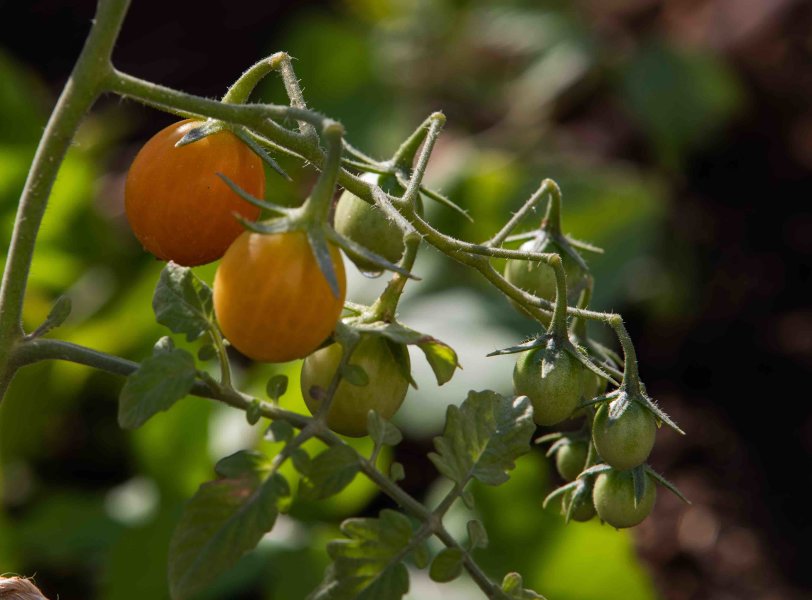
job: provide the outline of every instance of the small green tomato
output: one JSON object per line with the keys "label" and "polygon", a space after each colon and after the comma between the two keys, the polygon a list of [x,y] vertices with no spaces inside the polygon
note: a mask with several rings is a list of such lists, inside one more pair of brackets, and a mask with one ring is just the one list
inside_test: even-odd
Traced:
{"label": "small green tomato", "polygon": [[656,422],[653,414],[636,401],[632,402],[618,419],[609,419],[610,407],[619,401],[615,400],[610,404],[605,403],[596,411],[592,432],[595,446],[602,459],[613,468],[621,471],[631,469],[645,462],[653,447],[656,434]]}
{"label": "small green tomato", "polygon": [[[404,251],[403,233],[398,225],[384,214],[381,209],[364,201],[349,191],[345,191],[338,200],[335,211],[334,226],[337,232],[391,262],[398,263]],[[352,257],[353,261],[363,272],[381,272],[381,267],[360,257]],[[361,177],[366,181],[382,184],[377,174],[368,173]]]}
{"label": "small green tomato", "polygon": [[[361,367],[368,376],[367,385],[357,386],[344,379],[340,381],[327,414],[327,425],[333,430],[346,436],[359,437],[367,435],[367,417],[369,410],[375,410],[385,419],[391,418],[403,403],[409,383],[402,369],[409,366],[408,352],[404,349],[401,359],[406,365],[399,363],[386,339],[376,335],[362,336],[348,363]],[[310,413],[315,414],[321,405],[321,400],[313,397],[310,392],[315,385],[326,391],[341,361],[342,347],[336,343],[316,351],[303,361],[301,376],[301,391]]]}
{"label": "small green tomato", "polygon": [[[596,514],[596,510],[591,498],[587,496],[574,509],[571,515],[572,520],[580,522],[586,522],[592,519]],[[563,496],[562,503],[562,514],[566,515],[566,512],[573,497],[573,492],[568,492]]]}
{"label": "small green tomato", "polygon": [[642,522],[652,511],[656,498],[656,482],[648,473],[644,478],[644,493],[639,503],[635,506],[634,484],[632,472],[628,471],[620,471],[612,470],[597,476],[593,491],[593,500],[598,516],[608,524],[618,529],[635,526]]}
{"label": "small green tomato", "polygon": [[559,474],[565,481],[574,481],[582,471],[586,461],[588,450],[588,443],[581,441],[574,441],[570,443],[562,446],[556,451],[556,467]]}
{"label": "small green tomato", "polygon": [[515,366],[513,378],[516,395],[525,395],[530,399],[534,409],[534,421],[540,425],[554,425],[570,417],[580,402],[582,391],[582,365],[577,359],[564,350],[553,350],[549,347],[539,348],[522,353]]}

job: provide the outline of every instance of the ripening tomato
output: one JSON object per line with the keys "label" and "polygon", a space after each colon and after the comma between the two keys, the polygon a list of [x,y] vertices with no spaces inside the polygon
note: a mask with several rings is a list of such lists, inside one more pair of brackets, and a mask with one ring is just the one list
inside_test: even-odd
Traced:
{"label": "ripening tomato", "polygon": [[334,296],[314,257],[305,233],[299,231],[271,234],[246,232],[237,238],[225,254],[216,272],[213,289],[214,310],[221,329],[227,339],[242,353],[255,360],[269,362],[283,362],[305,357],[316,349],[332,332],[342,311],[346,287],[344,265],[338,248],[330,243],[330,250],[339,286],[339,298]]}
{"label": "ripening tomato", "polygon": [[[327,415],[327,424],[333,430],[344,435],[358,437],[366,435],[368,412],[375,409],[384,419],[389,419],[397,412],[404,400],[409,382],[404,373],[409,370],[409,355],[403,346],[394,346],[382,336],[368,335],[362,337],[350,357],[349,364],[361,367],[369,378],[365,385],[355,385],[343,378],[338,385]],[[339,365],[343,350],[337,343],[321,349],[308,356],[303,363],[300,382],[302,394],[309,410],[315,415],[321,403],[321,399],[314,398],[310,392],[315,385],[326,391]],[[399,348],[398,357],[394,354]]]}
{"label": "ripening tomato", "polygon": [[593,492],[593,501],[598,515],[603,521],[616,528],[625,528],[634,526],[642,522],[652,511],[656,498],[656,484],[652,476],[647,474],[643,477],[644,484],[642,497],[635,507],[634,482],[632,472],[611,470],[598,476],[595,482]]}
{"label": "ripening tomato", "polygon": [[554,351],[548,347],[534,349],[521,354],[515,366],[513,376],[514,388],[517,395],[526,395],[531,401],[534,411],[534,420],[539,425],[554,425],[570,417],[579,404],[582,393],[582,373],[583,367],[577,359],[564,350]]}
{"label": "ripening tomato", "polygon": [[221,131],[181,147],[174,146],[185,134],[203,122],[193,120],[185,120],[167,127],[151,138],[138,153],[128,172],[125,187],[125,211],[133,232],[144,247],[158,258],[187,266],[201,265],[219,259],[244,228],[234,217],[234,212],[249,220],[257,220],[261,210],[240,198],[216,173],[224,174],[250,195],[261,199],[264,195],[265,177],[261,159],[231,132]]}

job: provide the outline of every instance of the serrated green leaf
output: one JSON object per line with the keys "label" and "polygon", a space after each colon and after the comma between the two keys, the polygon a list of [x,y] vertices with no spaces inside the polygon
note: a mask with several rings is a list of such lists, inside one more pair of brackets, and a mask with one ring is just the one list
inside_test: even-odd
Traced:
{"label": "serrated green leaf", "polygon": [[467,527],[470,549],[487,547],[489,541],[487,533],[482,523],[476,519],[468,520]]}
{"label": "serrated green leaf", "polygon": [[293,437],[294,431],[293,427],[286,421],[276,420],[271,423],[266,432],[265,439],[271,442],[287,442]]}
{"label": "serrated green leaf", "polygon": [[402,434],[398,428],[382,417],[375,410],[370,410],[367,417],[368,434],[375,444],[377,446],[383,445],[394,446],[400,443],[403,438]]}
{"label": "serrated green leaf", "polygon": [[278,500],[290,493],[286,480],[280,474],[275,474],[262,483],[254,477],[246,477],[222,479],[203,484],[195,495],[187,504],[170,542],[169,577],[171,595],[174,600],[183,600],[206,588],[221,574],[234,565],[243,554],[255,547],[261,538],[272,529],[278,514]]}
{"label": "serrated green leaf", "polygon": [[119,425],[125,429],[133,429],[139,427],[151,417],[161,411],[165,411],[189,393],[196,379],[196,370],[193,356],[183,349],[167,348],[156,345],[155,353],[143,361],[137,370],[128,377],[119,395],[118,418]]}
{"label": "serrated green leaf", "polygon": [[348,539],[334,540],[328,544],[327,550],[333,562],[328,569],[324,581],[308,598],[312,600],[400,600],[409,590],[408,572],[402,561],[402,555],[412,538],[412,526],[408,518],[397,511],[384,509],[378,518],[362,518],[345,520],[340,529]]}
{"label": "serrated green leaf", "polygon": [[212,328],[212,294],[210,289],[192,273],[191,269],[169,262],[162,272],[153,297],[153,307],[157,322],[167,327],[175,333],[185,334],[188,341],[194,341]]}
{"label": "serrated green leaf", "polygon": [[328,448],[309,462],[303,473],[303,477],[300,481],[299,496],[306,500],[316,500],[323,499],[338,493],[350,484],[360,469],[358,456],[355,450],[345,445],[336,445]]}
{"label": "serrated green leaf", "polygon": [[430,578],[435,581],[441,583],[445,583],[454,580],[462,574],[464,553],[458,548],[445,548],[436,555],[432,561],[429,572]]}
{"label": "serrated green leaf", "polygon": [[272,462],[268,457],[260,452],[253,450],[241,450],[218,461],[215,466],[215,471],[220,477],[234,479],[249,476],[260,479],[267,475],[270,471]]}
{"label": "serrated green leaf", "polygon": [[441,473],[462,487],[473,477],[487,485],[498,485],[510,479],[507,472],[513,468],[515,459],[530,450],[530,440],[535,430],[530,402],[525,396],[511,401],[492,391],[472,392],[460,407],[452,405],[448,407],[444,434],[433,439],[437,453],[430,453],[429,457]]}
{"label": "serrated green leaf", "polygon": [[276,374],[270,378],[266,386],[266,392],[268,397],[276,401],[286,393],[288,385],[288,377],[283,374]]}

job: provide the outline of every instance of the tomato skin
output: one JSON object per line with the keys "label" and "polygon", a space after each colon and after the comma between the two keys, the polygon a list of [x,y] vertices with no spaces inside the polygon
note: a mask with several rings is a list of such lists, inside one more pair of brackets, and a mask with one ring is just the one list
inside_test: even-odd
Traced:
{"label": "tomato skin", "polygon": [[602,459],[608,464],[614,468],[621,471],[633,468],[646,461],[654,445],[656,433],[656,421],[653,414],[637,402],[633,402],[616,422],[609,419],[609,404],[605,403],[599,407],[594,417],[592,432],[595,446]]}
{"label": "tomato skin", "polygon": [[342,311],[346,288],[344,265],[338,248],[329,244],[340,293],[338,298],[334,297],[327,281],[318,266],[304,232],[299,231],[271,234],[254,233],[245,231],[230,246],[217,269],[213,289],[214,310],[221,329],[227,339],[241,352],[254,360],[268,362],[284,362],[305,357],[316,349],[332,332]]}
{"label": "tomato skin", "polygon": [[640,524],[652,511],[656,498],[656,483],[650,475],[646,474],[644,478],[644,492],[641,500],[635,508],[634,501],[634,485],[632,473],[628,471],[612,471],[600,474],[596,479],[593,491],[593,500],[598,516],[608,524],[618,529],[630,527]]}
{"label": "tomato skin", "polygon": [[[334,219],[334,227],[337,232],[393,263],[398,263],[404,251],[403,233],[396,223],[385,215],[381,209],[364,201],[349,191],[344,191],[337,203]],[[381,267],[360,257],[352,259],[360,270],[367,272],[379,272]],[[361,179],[374,183],[379,183],[379,177],[375,174],[365,174]]]}
{"label": "tomato skin", "polygon": [[243,200],[218,177],[221,172],[254,197],[263,198],[265,191],[265,179],[262,161],[230,131],[221,131],[179,148],[173,145],[193,128],[202,125],[201,121],[185,120],[163,128],[140,149],[128,172],[125,187],[125,211],[132,230],[145,249],[161,260],[171,260],[186,267],[209,263],[220,258],[234,239],[245,229],[233,216],[235,212],[250,220],[257,220],[261,210]]}
{"label": "tomato skin", "polygon": [[[592,519],[596,514],[596,510],[592,498],[587,497],[572,511],[571,520],[579,522],[586,522]],[[572,501],[573,495],[571,491],[564,494],[562,501],[562,514],[566,515],[567,508]]]}
{"label": "tomato skin", "polygon": [[[369,378],[367,385],[357,386],[344,379],[340,381],[327,415],[327,424],[332,430],[347,436],[358,437],[367,435],[367,417],[369,410],[374,409],[385,419],[390,419],[401,406],[406,395],[409,383],[385,339],[380,336],[368,335],[362,337],[350,358],[349,364],[362,367]],[[316,415],[322,400],[313,398],[309,392],[314,385],[326,391],[338,367],[342,354],[342,347],[337,343],[318,350],[303,361],[300,383],[303,397],[310,412]],[[404,352],[405,362],[409,365],[408,352]]]}
{"label": "tomato skin", "polygon": [[[507,259],[505,266],[504,275],[507,281],[521,289],[540,298],[546,299],[551,302],[555,301],[557,285],[554,267],[544,262],[539,262],[516,259]],[[566,275],[568,303],[574,304],[577,300],[586,283],[586,271],[554,242],[542,233],[539,238],[530,240],[522,244],[518,249],[523,252],[556,253],[560,254]]]}
{"label": "tomato skin", "polygon": [[557,450],[555,460],[558,473],[565,481],[574,481],[582,471],[585,465],[588,451],[588,447],[587,443],[580,441],[575,441],[561,447]]}
{"label": "tomato skin", "polygon": [[[521,354],[515,366],[513,378],[516,395],[526,395],[530,399],[534,409],[534,420],[539,425],[554,425],[568,418],[579,404],[582,392],[581,363],[565,351],[553,352],[547,348],[537,348]],[[542,376],[543,368],[548,368],[546,375]]]}

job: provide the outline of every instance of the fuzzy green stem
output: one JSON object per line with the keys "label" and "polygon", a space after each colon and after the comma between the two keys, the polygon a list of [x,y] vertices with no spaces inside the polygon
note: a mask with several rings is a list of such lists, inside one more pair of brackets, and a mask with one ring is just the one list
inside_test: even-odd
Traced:
{"label": "fuzzy green stem", "polygon": [[[390,322],[395,320],[397,305],[409,278],[399,273],[394,273],[383,292],[370,309],[369,322],[379,321]],[[421,240],[419,234],[413,233],[407,235],[404,240],[404,254],[399,266],[407,271],[411,272]]]}
{"label": "fuzzy green stem", "polygon": [[409,181],[409,185],[398,203],[403,205],[416,206],[420,185],[428,165],[428,161],[433,150],[434,145],[446,121],[445,116],[439,112],[435,112],[426,120],[430,122],[425,141],[418,157],[412,176]]}
{"label": "fuzzy green stem", "polygon": [[262,59],[247,69],[228,90],[222,99],[222,103],[241,104],[247,102],[251,94],[262,79],[277,68],[278,62],[274,60],[274,56]]}
{"label": "fuzzy green stem", "polygon": [[555,182],[551,182],[550,197],[546,214],[542,223],[542,228],[553,235],[559,235],[562,233],[561,212],[561,190]]}
{"label": "fuzzy green stem", "polygon": [[544,179],[539,187],[516,213],[511,218],[503,227],[503,228],[483,245],[489,247],[500,246],[509,235],[528,213],[535,209],[540,200],[548,193],[555,194],[554,190],[558,190],[558,187],[552,179]]}
{"label": "fuzzy green stem", "polygon": [[426,138],[428,131],[435,119],[435,115],[432,114],[404,141],[392,157],[391,162],[395,168],[404,170],[408,173],[412,168],[414,159],[420,146]]}
{"label": "fuzzy green stem", "polygon": [[51,191],[61,164],[82,119],[102,92],[102,85],[111,67],[111,54],[129,4],[129,0],[100,0],[95,18],[88,37],[71,75],[56,104],[43,133],[20,197],[14,228],[0,288],[0,400],[15,373],[10,367],[11,350],[16,340],[23,336],[22,310],[29,272],[38,233]]}
{"label": "fuzzy green stem", "polygon": [[560,256],[556,254],[547,262],[554,269],[556,278],[556,298],[550,326],[550,331],[552,335],[562,339],[567,339],[567,295],[566,274]]}
{"label": "fuzzy green stem", "polygon": [[614,330],[620,342],[624,355],[624,372],[622,385],[631,393],[640,393],[640,384],[636,352],[632,341],[620,315],[612,315],[607,318],[607,322]]}
{"label": "fuzzy green stem", "polygon": [[328,145],[326,158],[320,175],[309,198],[303,206],[306,215],[312,218],[311,223],[326,223],[331,209],[336,188],[337,177],[341,163],[343,127],[336,121],[327,121],[323,128],[323,133]]}

